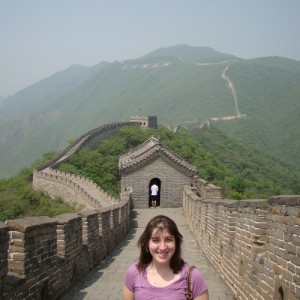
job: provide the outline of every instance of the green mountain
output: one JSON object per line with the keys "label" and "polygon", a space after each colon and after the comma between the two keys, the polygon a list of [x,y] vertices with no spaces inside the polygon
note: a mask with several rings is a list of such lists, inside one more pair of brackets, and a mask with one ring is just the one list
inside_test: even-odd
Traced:
{"label": "green mountain", "polygon": [[[236,64],[232,65],[228,72],[229,76],[235,85],[239,101],[239,107],[241,111],[247,114],[247,118],[241,119],[237,121],[216,123],[216,126],[220,128],[229,135],[233,137],[237,137],[245,146],[252,147],[289,164],[296,170],[300,168],[300,156],[299,156],[300,144],[300,64],[294,62],[294,70],[290,72],[291,66],[291,60],[274,59],[268,58],[251,61],[242,61]],[[285,66],[281,65],[283,61],[287,62]]]}
{"label": "green mountain", "polygon": [[[187,45],[179,45],[168,48],[161,48],[135,60],[128,60],[123,62],[103,63],[93,67],[73,66],[33,85],[0,103],[0,177],[9,177],[47,152],[62,149],[71,140],[88,130],[108,123],[127,120],[133,115],[156,115],[160,124],[166,125],[195,127],[210,118],[236,116],[236,105],[230,83],[235,87],[240,114],[248,117],[222,121],[212,121],[213,125],[245,144],[270,156],[283,161],[296,170],[300,168],[300,161],[296,154],[299,150],[299,129],[300,66],[299,62],[282,58],[261,58],[253,60],[243,60],[230,55],[220,53],[208,47],[191,47]],[[223,75],[225,70],[229,82]]]}

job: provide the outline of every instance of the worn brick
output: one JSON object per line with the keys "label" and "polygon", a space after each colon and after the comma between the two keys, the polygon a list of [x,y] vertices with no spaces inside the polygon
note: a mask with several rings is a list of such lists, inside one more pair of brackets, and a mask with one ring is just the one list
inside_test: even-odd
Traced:
{"label": "worn brick", "polygon": [[285,246],[285,250],[290,253],[296,255],[297,253],[298,247],[295,245],[291,243],[286,243]]}

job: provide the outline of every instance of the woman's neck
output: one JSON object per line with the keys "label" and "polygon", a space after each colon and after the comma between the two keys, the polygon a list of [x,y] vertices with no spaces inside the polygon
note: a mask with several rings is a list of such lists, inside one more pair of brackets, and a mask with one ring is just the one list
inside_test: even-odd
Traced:
{"label": "woman's neck", "polygon": [[150,268],[151,269],[158,273],[166,273],[170,271],[172,271],[173,274],[173,272],[169,264],[160,264],[153,261],[152,261],[149,266]]}
{"label": "woman's neck", "polygon": [[179,277],[181,275],[177,274],[174,274],[174,273],[169,264],[160,264],[153,262],[148,266],[147,270],[147,274],[148,280],[153,286],[160,287],[164,287],[169,285],[176,281]]}

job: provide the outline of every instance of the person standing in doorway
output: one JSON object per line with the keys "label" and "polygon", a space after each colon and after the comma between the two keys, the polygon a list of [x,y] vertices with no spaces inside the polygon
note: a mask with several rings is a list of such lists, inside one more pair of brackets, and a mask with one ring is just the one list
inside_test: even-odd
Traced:
{"label": "person standing in doorway", "polygon": [[156,208],[156,207],[158,196],[159,187],[158,187],[155,182],[151,187],[151,200],[152,208]]}

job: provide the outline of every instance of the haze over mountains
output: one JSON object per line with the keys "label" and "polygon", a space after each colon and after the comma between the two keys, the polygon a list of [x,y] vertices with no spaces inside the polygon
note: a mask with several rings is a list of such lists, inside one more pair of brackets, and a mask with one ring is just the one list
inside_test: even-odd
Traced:
{"label": "haze over mountains", "polygon": [[[300,62],[278,57],[271,57],[246,60],[218,52],[208,47],[192,47],[184,44],[172,47],[158,49],[135,60],[110,63],[103,62],[93,67],[74,65],[34,84],[12,96],[0,100],[0,177],[10,177],[33,161],[41,157],[43,153],[64,148],[72,140],[88,130],[112,122],[129,120],[130,116],[136,114],[158,116],[158,124],[169,125],[183,124],[184,126],[195,127],[208,118],[237,117],[236,105],[232,88],[234,88],[240,113],[246,117],[223,121],[212,121],[212,125],[220,128],[226,133],[252,148],[256,149],[284,162],[296,171],[300,166],[300,95]],[[224,79],[224,71],[229,81]]]}

